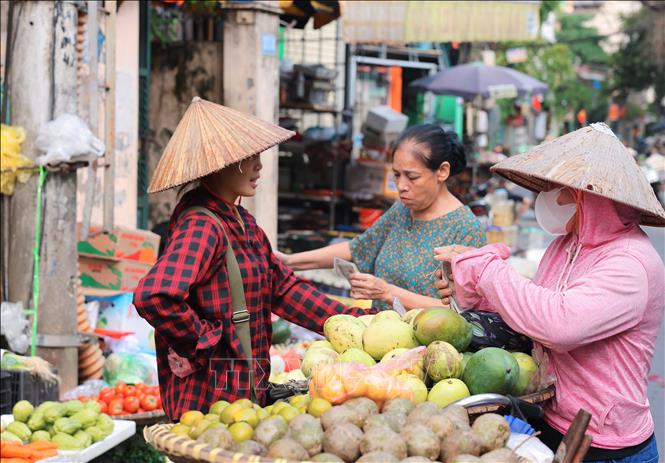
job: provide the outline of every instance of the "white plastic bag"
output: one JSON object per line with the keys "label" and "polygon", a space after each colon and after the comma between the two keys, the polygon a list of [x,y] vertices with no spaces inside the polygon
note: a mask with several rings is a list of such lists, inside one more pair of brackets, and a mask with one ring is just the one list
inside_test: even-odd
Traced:
{"label": "white plastic bag", "polygon": [[0,306],[0,332],[7,340],[11,351],[21,354],[25,353],[29,349],[30,343],[28,321],[23,312],[23,307],[22,302],[10,303],[12,302],[2,302]]}
{"label": "white plastic bag", "polygon": [[537,437],[516,433],[511,433],[508,441],[506,447],[514,451],[517,455],[526,459],[534,463],[552,463],[554,459],[554,453],[541,441]]}
{"label": "white plastic bag", "polygon": [[43,166],[50,163],[69,162],[75,160],[74,158],[84,156],[92,156],[101,157],[105,152],[105,146],[103,142],[94,136],[86,124],[77,116],[70,114],[62,114],[56,119],[45,124],[40,130],[35,142],[38,149],[46,154],[37,157],[36,164]]}

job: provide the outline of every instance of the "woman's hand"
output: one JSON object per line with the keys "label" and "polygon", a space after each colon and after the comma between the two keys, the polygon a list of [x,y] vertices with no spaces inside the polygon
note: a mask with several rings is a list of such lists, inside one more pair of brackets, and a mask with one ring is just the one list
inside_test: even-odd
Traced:
{"label": "woman's hand", "polygon": [[289,266],[289,258],[290,256],[277,250],[274,250],[273,252],[276,257],[284,264],[288,266]]}
{"label": "woman's hand", "polygon": [[390,303],[392,302],[390,287],[390,285],[382,279],[369,274],[361,273],[354,273],[349,276],[349,281],[351,285],[351,289],[350,296],[355,299],[363,299],[378,300]]}
{"label": "woman's hand", "polygon": [[[453,294],[454,290],[450,283],[454,282],[452,273],[446,276],[448,281],[442,278],[442,270],[438,269],[435,274],[435,286],[443,304],[449,305],[450,301],[449,297]],[[458,255],[475,249],[475,248],[458,245],[453,245],[434,248],[435,256],[435,260],[442,262],[452,262],[453,258]]]}
{"label": "woman's hand", "polygon": [[435,259],[438,261],[452,262],[453,258],[458,255],[469,251],[476,250],[472,247],[463,246],[459,245],[453,245],[451,246],[446,246],[434,248],[435,255]]}
{"label": "woman's hand", "polygon": [[[437,289],[437,293],[441,300],[444,305],[450,305],[450,301],[449,297],[453,294],[453,289],[447,280],[443,279],[442,274],[442,270],[438,269],[435,273],[435,280],[434,284]],[[449,281],[453,280],[452,274],[449,274],[447,277]]]}

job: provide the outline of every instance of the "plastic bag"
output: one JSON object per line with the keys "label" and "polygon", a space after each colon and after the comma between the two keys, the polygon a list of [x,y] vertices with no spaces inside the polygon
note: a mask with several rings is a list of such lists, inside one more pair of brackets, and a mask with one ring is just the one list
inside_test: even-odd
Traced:
{"label": "plastic bag", "polygon": [[541,441],[536,437],[512,432],[506,444],[506,447],[514,451],[519,456],[526,459],[531,462],[536,463],[552,463],[554,459],[554,453]]}
{"label": "plastic bag", "polygon": [[515,331],[507,325],[499,315],[494,313],[474,310],[468,310],[460,313],[472,326],[473,330],[473,335],[469,350],[473,351],[488,347],[496,347],[512,351],[517,351],[526,353],[530,353],[533,347],[531,339]]}
{"label": "plastic bag", "polygon": [[94,136],[86,124],[77,116],[70,114],[62,114],[56,119],[45,124],[40,130],[35,142],[38,149],[46,153],[35,160],[37,164],[43,166],[50,163],[69,162],[80,156],[91,156],[101,157],[105,152],[106,148],[103,142]]}
{"label": "plastic bag", "polygon": [[356,363],[337,363],[323,366],[315,370],[310,380],[309,389],[312,398],[323,398],[334,404],[340,404],[350,399],[358,397],[368,397],[381,406],[385,401],[400,397],[413,401],[413,392],[408,384],[395,376],[400,372],[413,367],[421,360],[425,353],[426,348],[422,346],[410,350],[388,361],[369,367],[365,365]]}
{"label": "plastic bag", "polygon": [[100,391],[109,385],[104,380],[88,380],[83,383],[75,388],[70,390],[63,395],[63,400],[75,400],[79,397],[92,397],[98,395]]}
{"label": "plastic bag", "polygon": [[17,170],[20,168],[31,167],[35,164],[29,159],[21,154],[21,145],[24,141],[26,136],[24,129],[18,126],[11,126],[2,124],[0,130],[0,163],[3,171],[0,175],[0,193],[7,195],[12,195],[17,181],[23,183],[27,182],[32,172],[27,169]]}
{"label": "plastic bag", "polygon": [[113,386],[120,381],[129,384],[135,384],[141,382],[150,385],[158,385],[157,372],[156,357],[151,355],[143,354],[113,353],[105,361],[103,375],[104,379],[109,385]]}
{"label": "plastic bag", "polygon": [[7,340],[10,349],[14,352],[21,353],[25,353],[30,346],[29,325],[27,318],[23,314],[23,306],[22,302],[10,303],[12,302],[2,302],[0,305],[0,332]]}

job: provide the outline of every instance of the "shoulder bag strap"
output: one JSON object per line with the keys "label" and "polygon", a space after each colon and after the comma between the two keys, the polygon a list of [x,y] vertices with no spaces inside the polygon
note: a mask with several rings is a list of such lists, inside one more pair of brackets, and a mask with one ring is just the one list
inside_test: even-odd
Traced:
{"label": "shoulder bag strap", "polygon": [[232,318],[240,344],[248,365],[249,375],[249,381],[252,400],[256,401],[253,364],[252,352],[251,334],[249,322],[250,316],[247,309],[242,277],[236,257],[234,253],[226,230],[219,217],[207,208],[200,206],[194,206],[183,210],[183,215],[189,211],[195,211],[203,213],[211,218],[221,227],[228,245],[227,246],[225,258],[230,287],[232,308],[233,313]]}

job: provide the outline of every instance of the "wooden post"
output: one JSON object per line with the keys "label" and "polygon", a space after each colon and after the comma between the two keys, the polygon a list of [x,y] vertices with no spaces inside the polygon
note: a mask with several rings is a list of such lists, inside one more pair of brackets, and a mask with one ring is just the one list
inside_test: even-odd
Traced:
{"label": "wooden post", "polygon": [[[39,156],[34,143],[41,126],[64,112],[76,114],[76,54],[75,45],[77,10],[71,2],[57,1],[53,2],[16,2],[15,13],[16,42],[12,45],[16,52],[13,58],[10,86],[12,123],[26,128],[27,138],[22,147],[23,154],[33,159]],[[41,288],[39,306],[38,332],[43,335],[37,354],[55,365],[61,378],[60,392],[64,392],[76,386],[78,381],[78,350],[75,340],[77,331],[75,286],[76,272],[76,172],[49,173],[44,188],[43,231],[40,273]],[[11,201],[11,220],[9,237],[11,241],[9,295],[9,301],[22,301],[26,309],[30,303],[36,205],[37,180],[34,175],[26,185],[19,185]]]}
{"label": "wooden post", "polygon": [[[222,104],[252,115],[277,124],[279,80],[279,65],[277,52],[278,15],[280,11],[268,4],[231,4],[226,6],[226,19],[224,23],[223,75],[224,97]],[[263,169],[256,196],[252,198],[243,198],[242,203],[256,218],[258,223],[265,231],[273,246],[276,247],[277,235],[278,152],[275,147],[262,154]]]}

